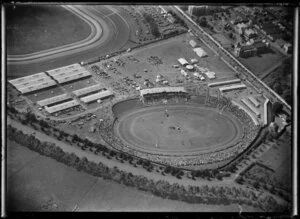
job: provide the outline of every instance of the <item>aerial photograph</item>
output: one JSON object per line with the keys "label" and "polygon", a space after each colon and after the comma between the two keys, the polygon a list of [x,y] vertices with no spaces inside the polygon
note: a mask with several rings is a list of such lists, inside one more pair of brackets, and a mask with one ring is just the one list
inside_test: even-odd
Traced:
{"label": "aerial photograph", "polygon": [[219,5],[127,4],[5,4],[6,81],[1,81],[6,87],[5,101],[6,113],[5,147],[6,155],[6,212],[198,212],[277,213],[289,216],[293,210],[293,93],[294,23],[295,7],[288,5]]}

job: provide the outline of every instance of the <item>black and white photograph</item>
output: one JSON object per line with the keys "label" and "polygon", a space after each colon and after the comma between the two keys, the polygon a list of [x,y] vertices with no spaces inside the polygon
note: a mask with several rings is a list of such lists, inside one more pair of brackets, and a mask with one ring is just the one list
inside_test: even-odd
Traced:
{"label": "black and white photograph", "polygon": [[264,214],[269,213],[292,217],[297,214],[297,119],[296,84],[298,64],[298,31],[299,11],[295,4],[238,4],[134,3],[22,3],[2,4],[2,71],[2,217],[14,212],[161,212],[234,213],[241,216],[249,213]]}

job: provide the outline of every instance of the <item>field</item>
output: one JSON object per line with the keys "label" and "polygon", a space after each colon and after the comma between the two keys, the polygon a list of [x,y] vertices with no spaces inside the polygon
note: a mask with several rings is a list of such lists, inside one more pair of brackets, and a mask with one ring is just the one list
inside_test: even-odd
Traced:
{"label": "field", "polygon": [[284,134],[279,140],[279,141],[274,144],[266,153],[262,155],[259,161],[260,162],[265,165],[274,170],[274,173],[272,174],[272,178],[274,178],[274,182],[277,184],[286,188],[289,190],[291,189],[291,167],[292,169],[291,152],[292,148],[291,141],[290,137],[288,137]]}
{"label": "field", "polygon": [[256,75],[259,77],[264,74],[264,73],[269,71],[269,69],[273,69],[275,65],[276,65],[280,64],[284,57],[277,49],[272,49],[272,52],[270,53],[262,54],[261,56],[257,56],[246,58],[238,58],[246,67]]}
{"label": "field", "polygon": [[[208,48],[200,42],[198,42],[199,46],[203,48],[208,53],[208,57],[202,58],[198,57],[189,44],[189,40],[193,38],[188,34],[182,34],[182,35],[155,43],[146,46],[142,48],[134,49],[132,52],[115,57],[109,59],[89,66],[89,68],[96,65],[103,69],[112,78],[108,79],[101,79],[98,81],[104,81],[108,84],[113,82],[117,82],[121,84],[120,86],[126,87],[128,88],[128,85],[123,84],[123,80],[126,76],[137,82],[141,87],[145,87],[143,83],[145,79],[148,79],[156,85],[158,85],[155,81],[157,75],[161,75],[164,76],[171,86],[182,85],[182,83],[190,84],[199,83],[203,83],[196,79],[187,79],[180,73],[180,69],[185,69],[184,67],[180,68],[174,68],[173,65],[178,65],[178,58],[183,57],[190,61],[193,57],[199,60],[198,66],[207,68],[210,70],[215,72],[217,79],[234,78],[235,74],[232,69],[228,67],[225,63]],[[122,63],[125,65],[120,65],[116,62],[118,59]],[[134,74],[140,76],[140,78],[133,78]],[[193,72],[187,73],[192,77]],[[110,68],[106,67],[110,64]],[[178,80],[182,80],[182,82],[178,82]],[[120,92],[118,93],[122,94],[124,93]]]}
{"label": "field", "polygon": [[[8,140],[7,166],[8,186],[7,194],[8,196],[8,211],[70,211],[74,210],[79,211],[179,211],[212,212],[239,211],[238,205],[218,205],[217,207],[213,205],[189,204],[182,202],[159,198],[147,193],[109,181],[104,180],[78,171],[63,164],[57,162],[50,158],[44,157],[28,149]],[[247,206],[243,206],[243,211],[257,211],[257,210]]]}
{"label": "field", "polygon": [[218,149],[225,148],[241,137],[242,127],[240,123],[227,114],[219,114],[217,110],[200,106],[172,105],[167,106],[162,106],[133,110],[120,118],[116,130],[119,136],[130,146],[139,148],[144,151],[156,151],[170,153],[179,153],[199,151],[213,151]]}
{"label": "field", "polygon": [[6,12],[7,16],[7,40],[7,51],[8,55],[14,55],[27,54],[57,47],[79,41],[89,36],[90,32],[90,28],[88,24],[72,13],[59,6],[53,5],[17,5],[15,9],[10,6],[8,7]]}

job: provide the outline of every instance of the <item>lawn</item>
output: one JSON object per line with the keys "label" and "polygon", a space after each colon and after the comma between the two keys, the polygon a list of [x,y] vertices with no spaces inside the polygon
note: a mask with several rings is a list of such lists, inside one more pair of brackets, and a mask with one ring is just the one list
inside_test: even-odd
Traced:
{"label": "lawn", "polygon": [[[139,191],[133,188],[124,186],[111,181],[101,179],[76,170],[47,157],[42,156],[37,153],[30,150],[13,142],[8,141],[7,165],[9,178],[7,183],[8,207],[8,211],[71,211],[76,209],[78,211],[178,211],[213,212],[218,211],[222,212],[233,211],[238,211],[239,209],[237,204],[225,206],[221,205],[216,206],[214,205],[192,204],[160,198],[145,192]],[[247,206],[243,206],[243,210],[252,212],[258,210]]]}
{"label": "lawn", "polygon": [[31,53],[53,48],[72,43],[85,39],[90,33],[90,28],[88,24],[74,14],[65,9],[60,6],[54,5],[18,5],[14,8],[11,6],[7,6],[6,10],[7,18],[6,16],[7,26],[7,51],[8,55],[18,55]]}
{"label": "lawn", "polygon": [[247,58],[238,58],[246,67],[256,75],[259,76],[270,69],[275,65],[282,61],[284,57],[280,52],[273,48],[272,49],[273,52],[267,53],[260,56],[256,56]]}

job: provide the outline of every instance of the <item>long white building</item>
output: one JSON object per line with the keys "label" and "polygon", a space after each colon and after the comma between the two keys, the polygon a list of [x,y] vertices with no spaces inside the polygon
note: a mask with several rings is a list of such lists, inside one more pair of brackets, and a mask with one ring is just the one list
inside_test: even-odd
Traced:
{"label": "long white building", "polygon": [[80,105],[78,101],[76,100],[72,100],[64,103],[59,104],[49,107],[45,106],[45,110],[49,113],[51,114],[57,112],[73,107]]}
{"label": "long white building", "polygon": [[234,80],[222,81],[210,83],[208,85],[209,87],[213,87],[226,85],[231,84],[239,83],[242,81],[239,79],[232,79]]}
{"label": "long white building", "polygon": [[34,80],[45,77],[46,76],[48,76],[43,72],[35,74],[32,75],[19,78],[11,80],[9,80],[9,83],[13,85],[14,86],[18,84],[23,83]]}
{"label": "long white building", "polygon": [[85,78],[86,77],[91,76],[91,73],[87,71],[82,71],[84,72],[81,72],[77,74],[73,74],[66,76],[55,78],[56,81],[60,84],[61,84],[72,81],[77,80],[81,78]]}
{"label": "long white building", "polygon": [[53,80],[49,80],[51,81],[44,82],[37,84],[25,87],[18,89],[22,94],[24,94],[39,90],[50,87],[55,86],[57,83]]}
{"label": "long white building", "polygon": [[170,93],[177,93],[181,92],[183,93],[187,93],[186,89],[183,87],[158,87],[156,88],[144,89],[140,90],[140,96],[142,96],[150,94],[156,94],[165,92]]}
{"label": "long white building", "polygon": [[88,103],[99,100],[100,99],[102,99],[113,95],[113,93],[111,91],[107,90],[105,91],[104,91],[93,94],[80,98],[81,101],[85,103]]}
{"label": "long white building", "polygon": [[70,99],[72,98],[66,94],[61,94],[63,95],[60,95],[49,98],[38,101],[37,104],[41,106],[46,106],[56,103]]}
{"label": "long white building", "polygon": [[221,92],[225,92],[234,90],[245,89],[247,88],[245,84],[239,84],[237,85],[233,85],[224,87],[220,87],[219,90]]}

